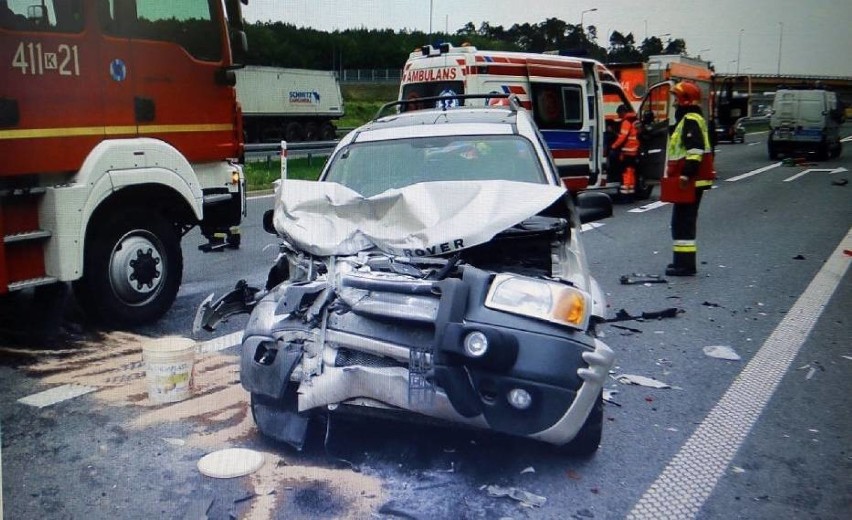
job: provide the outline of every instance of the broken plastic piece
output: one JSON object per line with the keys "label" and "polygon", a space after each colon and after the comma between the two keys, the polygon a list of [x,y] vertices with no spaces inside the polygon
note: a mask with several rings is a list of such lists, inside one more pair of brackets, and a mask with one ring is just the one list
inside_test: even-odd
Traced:
{"label": "broken plastic piece", "polygon": [[729,346],[716,345],[712,346],[705,346],[702,351],[708,356],[713,358],[737,361],[741,360],[741,357]]}
{"label": "broken plastic piece", "polygon": [[242,448],[230,448],[213,452],[203,457],[199,460],[197,465],[200,472],[207,476],[215,478],[232,478],[247,475],[256,471],[264,464],[264,458],[261,453],[253,450]]}
{"label": "broken plastic piece", "polygon": [[513,487],[504,487],[493,485],[488,485],[486,490],[490,497],[501,497],[505,496],[513,499],[521,503],[522,506],[535,508],[542,507],[546,502],[546,497],[541,496]]}
{"label": "broken plastic piece", "polygon": [[655,379],[643,376],[628,374],[624,374],[614,377],[617,381],[623,384],[635,385],[660,389],[671,388],[671,386]]}
{"label": "broken plastic piece", "polygon": [[658,275],[651,275],[639,273],[633,273],[630,275],[622,275],[619,282],[623,285],[647,284],[658,283],[665,283],[668,281]]}

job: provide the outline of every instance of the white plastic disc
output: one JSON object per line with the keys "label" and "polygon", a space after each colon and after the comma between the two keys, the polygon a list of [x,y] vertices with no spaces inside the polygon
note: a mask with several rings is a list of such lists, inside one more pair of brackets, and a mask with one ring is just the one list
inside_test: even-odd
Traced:
{"label": "white plastic disc", "polygon": [[264,458],[262,454],[253,450],[242,448],[229,448],[210,453],[201,458],[198,462],[198,468],[201,473],[207,476],[215,478],[232,478],[247,475],[256,471],[264,464]]}

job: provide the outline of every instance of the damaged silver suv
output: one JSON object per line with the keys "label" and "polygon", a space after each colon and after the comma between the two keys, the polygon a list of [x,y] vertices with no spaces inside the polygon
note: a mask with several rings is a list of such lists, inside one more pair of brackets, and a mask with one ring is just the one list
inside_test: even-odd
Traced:
{"label": "damaged silver suv", "polygon": [[265,216],[265,228],[281,236],[280,254],[264,290],[247,287],[244,282],[215,303],[210,298],[200,307],[196,324],[211,330],[219,320],[239,312],[251,312],[241,347],[241,383],[250,393],[254,419],[263,434],[302,448],[310,419],[318,413],[362,411],[409,418],[427,418],[539,440],[579,455],[597,451],[602,427],[602,386],[614,359],[612,351],[594,335],[595,324],[604,318],[605,298],[588,269],[579,234],[581,222],[610,216],[613,208],[606,194],[580,194],[575,202],[562,186],[547,149],[528,112],[506,97],[504,106],[487,106],[495,95],[416,100],[419,106],[434,100],[440,108],[410,111],[403,100],[382,108],[402,107],[351,132],[337,146],[317,182],[284,180],[278,186],[274,211]]}

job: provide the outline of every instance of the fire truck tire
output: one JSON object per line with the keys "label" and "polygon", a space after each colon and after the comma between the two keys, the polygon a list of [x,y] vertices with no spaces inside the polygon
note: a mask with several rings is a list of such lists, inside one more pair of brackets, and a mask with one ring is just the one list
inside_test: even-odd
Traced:
{"label": "fire truck tire", "polygon": [[304,138],[304,130],[301,124],[297,122],[291,122],[286,124],[285,131],[285,140],[288,142],[301,142]]}
{"label": "fire truck tire", "polygon": [[89,316],[96,321],[113,326],[135,326],[153,322],[162,316],[173,304],[182,279],[183,260],[178,234],[171,224],[159,214],[135,207],[109,216],[88,234],[84,264],[84,277],[74,283],[75,294],[80,304]]}

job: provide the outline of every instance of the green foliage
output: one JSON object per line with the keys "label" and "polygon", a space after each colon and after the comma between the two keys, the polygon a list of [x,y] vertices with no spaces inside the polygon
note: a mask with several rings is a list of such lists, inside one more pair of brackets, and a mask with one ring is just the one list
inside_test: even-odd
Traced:
{"label": "green foliage", "polygon": [[[246,162],[244,170],[248,191],[255,191],[272,189],[274,181],[280,178],[280,160],[276,159]],[[314,158],[297,158],[288,160],[288,179],[317,180],[327,158],[322,157]]]}
{"label": "green foliage", "polygon": [[469,22],[452,34],[438,33],[431,35],[418,31],[382,29],[350,29],[330,33],[279,22],[257,22],[246,27],[249,43],[248,64],[329,70],[356,69],[386,69],[401,68],[412,51],[426,44],[448,42],[456,46],[468,43],[482,49],[539,52],[558,50],[569,54],[584,55],[606,62],[643,61],[653,54],[678,54],[687,52],[684,39],[670,39],[665,46],[657,37],[651,37],[637,44],[632,33],[613,32],[606,48],[597,43],[597,27],[590,25],[586,28],[567,23],[557,18],[549,18],[537,24],[516,24],[507,29],[484,22],[478,28]]}

